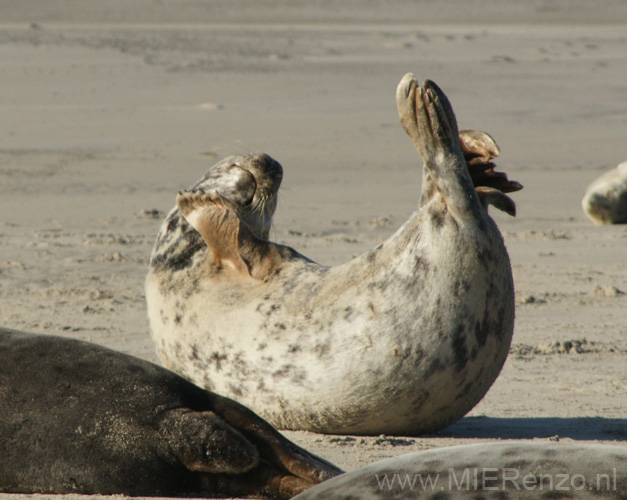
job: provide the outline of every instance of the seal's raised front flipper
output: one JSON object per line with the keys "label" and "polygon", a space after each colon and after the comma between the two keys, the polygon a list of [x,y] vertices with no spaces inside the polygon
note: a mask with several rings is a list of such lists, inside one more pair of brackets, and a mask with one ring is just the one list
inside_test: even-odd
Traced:
{"label": "seal's raised front flipper", "polygon": [[241,256],[239,250],[239,234],[242,222],[226,200],[217,194],[211,194],[200,191],[181,192],[177,197],[177,204],[181,212],[186,219],[200,234],[207,244],[211,251],[210,260],[212,265],[216,270],[227,269],[234,271],[240,274],[248,274],[248,268]]}
{"label": "seal's raised front flipper", "polygon": [[217,271],[225,271],[262,280],[274,272],[285,254],[293,251],[289,249],[257,237],[246,223],[238,215],[235,210],[226,199],[215,193],[211,194],[200,191],[189,191],[180,193],[177,198],[177,205],[185,218],[200,234],[210,249],[209,264]]}

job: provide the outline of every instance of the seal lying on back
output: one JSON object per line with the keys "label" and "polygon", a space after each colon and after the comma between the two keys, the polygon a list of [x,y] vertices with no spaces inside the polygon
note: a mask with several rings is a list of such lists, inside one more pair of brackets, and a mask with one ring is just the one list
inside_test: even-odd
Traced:
{"label": "seal lying on back", "polygon": [[0,493],[41,493],[120,494],[136,496],[178,496],[249,495],[288,498],[321,481],[340,473],[338,469],[291,443],[251,411],[235,402],[199,388],[172,372],[148,362],[92,344],[60,337],[28,334],[0,328]]}
{"label": "seal lying on back", "polygon": [[554,498],[577,500],[604,499],[624,499],[627,491],[627,447],[593,444],[542,442],[503,442],[449,447],[404,455],[381,461],[347,473],[315,487],[297,496],[297,500],[415,500],[467,500],[486,499],[517,500],[536,500]]}
{"label": "seal lying on back", "polygon": [[588,188],[582,202],[582,206],[584,211],[592,221],[600,225],[609,224],[623,224],[627,223],[627,162],[623,162],[614,169],[606,173],[593,182]]}
{"label": "seal lying on back", "polygon": [[[489,135],[473,131],[462,132],[464,157],[453,111],[444,93],[431,81],[420,88],[409,74],[398,84],[397,103],[401,122],[425,163],[420,209],[387,241],[350,262],[331,268],[319,265],[291,248],[267,241],[282,173],[281,166],[265,154],[228,158],[211,169],[204,178],[177,198],[177,205],[163,223],[151,259],[146,290],[152,336],[163,364],[198,384],[242,401],[279,428],[343,434],[419,434],[443,428],[464,415],[482,398],[499,373],[508,353],[514,325],[514,290],[509,259],[501,234],[487,212],[487,203],[514,214],[515,204],[503,192],[523,187],[495,173],[489,160],[499,152]],[[481,181],[475,190],[471,174]]]}

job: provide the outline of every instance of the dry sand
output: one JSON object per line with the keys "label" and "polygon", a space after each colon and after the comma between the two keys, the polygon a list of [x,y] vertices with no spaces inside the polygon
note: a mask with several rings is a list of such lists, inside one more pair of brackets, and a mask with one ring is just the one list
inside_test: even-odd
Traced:
{"label": "dry sand", "polygon": [[347,469],[402,453],[454,444],[505,439],[559,439],[627,445],[627,226],[596,227],[585,218],[579,203],[589,182],[627,158],[627,4],[621,1],[439,2],[286,2],[154,0],[96,2],[92,0],[4,0],[0,5],[0,266],[0,324],[16,329],[85,338],[156,362],[145,314],[143,282],[154,236],[177,191],[197,180],[216,159],[232,154],[265,151],[284,164],[285,176],[272,239],[291,245],[322,264],[338,264],[371,247],[390,235],[417,206],[421,166],[397,119],[393,94],[404,72],[437,81],[450,96],[461,127],[490,131],[502,148],[499,168],[526,187],[513,195],[519,209],[516,219],[494,212],[510,252],[517,291],[517,319],[511,355],[494,387],[468,416],[437,435],[417,438],[328,436],[288,431],[289,438]]}

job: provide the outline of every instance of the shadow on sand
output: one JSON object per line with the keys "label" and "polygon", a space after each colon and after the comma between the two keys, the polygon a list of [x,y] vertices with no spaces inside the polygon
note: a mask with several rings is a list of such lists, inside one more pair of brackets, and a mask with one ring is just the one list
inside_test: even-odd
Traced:
{"label": "shadow on sand", "polygon": [[552,417],[530,418],[498,418],[483,416],[470,416],[460,420],[445,429],[438,434],[439,437],[491,438],[514,439],[525,439],[555,437],[568,438],[575,440],[602,440],[627,441],[627,418],[608,418],[596,417],[564,418]]}

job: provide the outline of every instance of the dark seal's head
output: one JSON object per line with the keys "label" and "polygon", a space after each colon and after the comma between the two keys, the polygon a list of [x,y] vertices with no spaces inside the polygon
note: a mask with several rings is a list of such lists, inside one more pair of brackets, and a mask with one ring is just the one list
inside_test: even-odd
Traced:
{"label": "dark seal's head", "polygon": [[216,194],[227,200],[232,208],[236,210],[238,215],[258,238],[264,239],[268,238],[273,216],[277,205],[278,192],[283,176],[283,169],[278,162],[266,154],[262,153],[256,153],[244,156],[230,156],[213,166],[200,181],[191,187],[188,191],[201,192],[212,195]]}

